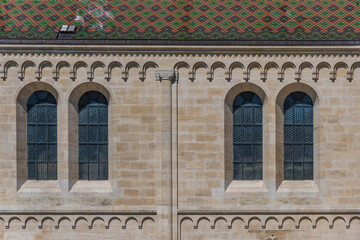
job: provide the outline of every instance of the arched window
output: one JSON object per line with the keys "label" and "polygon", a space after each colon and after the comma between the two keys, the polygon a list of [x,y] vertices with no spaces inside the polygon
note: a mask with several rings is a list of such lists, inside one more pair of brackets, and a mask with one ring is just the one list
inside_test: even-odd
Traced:
{"label": "arched window", "polygon": [[235,99],[233,103],[233,180],[262,180],[262,106],[262,102],[258,95],[252,92],[241,92]]}
{"label": "arched window", "polygon": [[104,95],[95,91],[91,91],[84,94],[80,99],[78,105],[78,125],[79,161],[79,180],[108,180],[108,102]]}
{"label": "arched window", "polygon": [[313,180],[313,101],[306,93],[300,92],[293,92],[285,99],[284,106],[284,180]]}
{"label": "arched window", "polygon": [[57,105],[56,100],[53,95],[46,91],[37,91],[30,96],[27,102],[27,176],[29,180],[57,180]]}

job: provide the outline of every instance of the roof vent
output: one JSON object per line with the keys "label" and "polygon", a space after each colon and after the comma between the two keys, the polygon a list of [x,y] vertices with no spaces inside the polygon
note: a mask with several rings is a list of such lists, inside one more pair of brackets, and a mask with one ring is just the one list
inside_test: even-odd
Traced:
{"label": "roof vent", "polygon": [[76,29],[76,26],[72,25],[62,25],[58,33],[57,38],[58,39],[73,39]]}

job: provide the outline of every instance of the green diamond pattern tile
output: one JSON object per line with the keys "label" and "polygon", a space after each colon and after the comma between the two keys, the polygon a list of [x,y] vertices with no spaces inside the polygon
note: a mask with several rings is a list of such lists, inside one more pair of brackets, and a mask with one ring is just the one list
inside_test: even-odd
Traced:
{"label": "green diamond pattern tile", "polygon": [[193,17],[197,17],[197,16],[201,15],[201,12],[196,10],[192,11],[188,14]]}
{"label": "green diamond pattern tile", "polygon": [[316,3],[312,0],[307,0],[307,2],[306,0],[304,4],[307,6],[311,6],[315,4]]}
{"label": "green diamond pattern tile", "polygon": [[170,25],[175,28],[179,27],[183,24],[179,21],[175,21],[170,24]]}
{"label": "green diamond pattern tile", "polygon": [[241,17],[245,17],[249,16],[250,13],[249,12],[244,10],[245,11],[241,11],[239,14]]}
{"label": "green diamond pattern tile", "polygon": [[360,17],[360,10],[357,10],[353,12],[352,15],[356,17]]}
{"label": "green diamond pattern tile", "polygon": [[165,22],[160,20],[161,21],[157,21],[157,22],[153,24],[157,27],[159,27],[159,28],[164,26],[165,25],[167,24]]}
{"label": "green diamond pattern tile", "polygon": [[129,4],[130,6],[134,6],[138,4],[139,2],[135,0],[131,0],[130,2],[129,0]]}
{"label": "green diamond pattern tile", "polygon": [[280,26],[282,24],[280,22],[276,21],[273,22],[269,25],[273,28],[276,28]]}
{"label": "green diamond pattern tile", "polygon": [[360,40],[360,1],[330,0],[196,0],[189,1],[185,0],[52,0],[46,1],[34,0],[0,0],[0,30],[0,38],[43,39],[55,39],[61,24],[72,24],[78,26],[75,39],[149,39],[180,40],[350,40]]}
{"label": "green diamond pattern tile", "polygon": [[240,28],[244,28],[248,26],[249,24],[247,22],[243,21],[240,22],[236,25],[240,27]]}
{"label": "green diamond pattern tile", "polygon": [[298,6],[296,5],[300,4],[298,0],[291,0],[288,4],[293,7]]}
{"label": "green diamond pattern tile", "polygon": [[230,0],[229,0],[224,3],[224,4],[229,7],[233,6],[235,4],[234,1]]}
{"label": "green diamond pattern tile", "polygon": [[58,3],[57,0],[50,0],[46,3],[50,6],[54,5]]}
{"label": "green diamond pattern tile", "polygon": [[326,7],[330,5],[331,3],[331,1],[325,0],[323,1],[321,1],[321,5],[325,6]]}
{"label": "green diamond pattern tile", "polygon": [[10,12],[12,16],[16,16],[22,12],[18,9],[16,9]]}
{"label": "green diamond pattern tile", "polygon": [[70,14],[70,11],[67,9],[65,9],[61,11],[58,13],[62,16],[66,16]]}
{"label": "green diamond pattern tile", "polygon": [[280,10],[276,10],[274,11],[273,11],[271,15],[274,17],[278,17],[282,15],[282,12],[278,11]]}
{"label": "green diamond pattern tile", "polygon": [[332,15],[331,14],[329,11],[325,10],[320,12],[320,16],[325,17],[330,16],[328,15]]}
{"label": "green diamond pattern tile", "polygon": [[31,1],[33,5],[37,5],[41,3],[43,1],[39,0],[34,0],[32,1]]}
{"label": "green diamond pattern tile", "polygon": [[319,25],[324,28],[328,27],[330,24],[328,21],[321,21]]}
{"label": "green diamond pattern tile", "polygon": [[229,10],[227,12],[226,10],[223,14],[223,16],[228,17],[232,16],[233,14],[234,16],[234,12],[233,12]]}
{"label": "green diamond pattern tile", "polygon": [[360,26],[360,21],[354,21],[356,22],[352,23],[352,26],[356,27],[354,28],[359,28]]}
{"label": "green diamond pattern tile", "polygon": [[154,5],[155,4],[154,1],[150,0],[148,0],[144,2],[144,5],[149,7],[150,6]]}
{"label": "green diamond pattern tile", "polygon": [[261,10],[259,11],[257,11],[254,15],[259,18],[263,17],[263,16],[267,14],[263,11]]}
{"label": "green diamond pattern tile", "polygon": [[211,10],[205,14],[209,17],[213,17],[217,15],[217,12],[213,10]]}
{"label": "green diamond pattern tile", "polygon": [[278,7],[284,4],[284,1],[276,0],[275,1],[274,0],[272,4],[277,7]]}
{"label": "green diamond pattern tile", "polygon": [[264,23],[260,21],[258,21],[254,23],[254,25],[256,28],[260,28],[264,26]]}
{"label": "green diamond pattern tile", "polygon": [[342,28],[346,26],[346,23],[344,21],[340,21],[334,24],[338,27],[341,28]]}
{"label": "green diamond pattern tile", "polygon": [[167,0],[162,0],[164,1],[160,1],[160,5],[164,6],[165,7],[166,7],[171,4],[171,2]]}
{"label": "green diamond pattern tile", "polygon": [[314,26],[314,23],[311,21],[307,21],[303,23],[304,26],[309,29]]}
{"label": "green diamond pattern tile", "polygon": [[193,28],[194,27],[198,26],[199,25],[198,22],[194,21],[190,21],[188,24],[188,26]]}
{"label": "green diamond pattern tile", "polygon": [[[348,13],[346,11],[342,10],[339,11],[335,14],[339,17],[343,17],[347,15]],[[356,16],[355,12],[352,14]],[[360,13],[360,11],[356,11],[359,13]]]}
{"label": "green diamond pattern tile", "polygon": [[336,2],[338,3],[337,4],[340,6],[344,6],[345,5],[350,1],[340,0]]}
{"label": "green diamond pattern tile", "polygon": [[185,12],[181,10],[178,10],[174,12],[174,14],[176,17],[180,17],[186,14]]}
{"label": "green diamond pattern tile", "polygon": [[63,2],[66,6],[70,6],[70,5],[74,4],[74,1],[72,0],[67,0]]}
{"label": "green diamond pattern tile", "polygon": [[240,1],[240,5],[244,6],[245,7],[246,7],[250,5],[252,3],[247,0],[243,0],[245,1]]}
{"label": "green diamond pattern tile", "polygon": [[304,15],[307,17],[310,17],[314,15],[315,14],[314,11],[310,10],[309,10],[305,12],[304,11]]}
{"label": "green diamond pattern tile", "polygon": [[219,1],[217,0],[211,0],[209,3],[210,6],[214,7],[218,5],[219,3]]}
{"label": "green diamond pattern tile", "polygon": [[294,21],[290,21],[286,24],[289,28],[293,28],[297,26],[297,23]]}
{"label": "green diamond pattern tile", "polygon": [[299,13],[296,11],[292,10],[288,12],[288,14],[290,17],[294,17],[298,15]]}

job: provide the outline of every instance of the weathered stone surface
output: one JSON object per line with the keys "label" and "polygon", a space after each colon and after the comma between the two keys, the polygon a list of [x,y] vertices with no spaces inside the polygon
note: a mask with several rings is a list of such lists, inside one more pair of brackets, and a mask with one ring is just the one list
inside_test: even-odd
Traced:
{"label": "weathered stone surface", "polygon": [[[183,52],[174,54],[174,49],[145,47],[79,46],[30,46],[3,46],[0,52],[0,68],[3,79],[0,88],[0,238],[7,239],[172,239],[289,239],[357,239],[360,233],[360,166],[358,157],[360,149],[360,96],[358,47],[319,47],[315,48],[247,47],[178,47]],[[28,181],[26,175],[26,101],[33,91],[46,90],[56,96],[58,107],[58,181]],[[77,166],[77,101],[86,91],[100,91],[109,100],[109,181],[79,181]],[[293,91],[306,91],[314,101],[314,181],[284,181],[282,174],[282,110],[284,98]],[[232,181],[232,143],[231,114],[232,100],[242,91],[253,91],[263,99],[263,180],[251,182]],[[52,64],[41,64],[46,61]]]}

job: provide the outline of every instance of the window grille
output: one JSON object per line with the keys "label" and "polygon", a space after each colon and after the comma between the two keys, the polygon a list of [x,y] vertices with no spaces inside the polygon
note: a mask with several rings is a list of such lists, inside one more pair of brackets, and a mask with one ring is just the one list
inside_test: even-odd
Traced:
{"label": "window grille", "polygon": [[255,93],[249,92],[243,92],[236,97],[233,103],[233,180],[262,180],[262,101]]}
{"label": "window grille", "polygon": [[37,91],[30,96],[27,103],[27,174],[29,180],[57,180],[57,105],[56,100],[53,95],[46,91]]}
{"label": "window grille", "polygon": [[284,180],[313,180],[313,103],[310,97],[306,94],[302,92],[294,92],[287,97],[284,103]]}
{"label": "window grille", "polygon": [[86,93],[80,98],[78,106],[78,127],[79,157],[79,180],[108,180],[108,103],[104,95],[95,91],[91,91]]}

